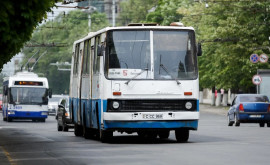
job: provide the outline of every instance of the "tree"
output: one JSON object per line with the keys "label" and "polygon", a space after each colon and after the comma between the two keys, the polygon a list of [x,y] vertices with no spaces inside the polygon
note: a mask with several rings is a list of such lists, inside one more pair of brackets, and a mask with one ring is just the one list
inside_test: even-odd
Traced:
{"label": "tree", "polygon": [[[57,67],[50,65],[51,63],[62,62],[67,62],[71,63],[72,51],[73,42],[85,36],[89,33],[88,20],[88,15],[80,10],[70,11],[68,14],[61,14],[56,18],[52,21],[47,22],[47,23],[40,26],[36,29],[30,41],[26,44],[29,45],[33,44],[38,45],[54,44],[56,47],[25,47],[23,50],[25,56],[23,64],[26,64],[30,57],[36,53],[38,54],[33,57],[36,61],[46,50],[48,52],[39,59],[33,71],[42,75],[48,78],[49,84],[51,89],[53,89],[53,93],[60,94],[69,92],[69,86],[70,72],[62,71],[57,70]],[[91,14],[91,19],[92,25],[91,30],[96,31],[109,25],[109,24],[104,13],[95,12]],[[33,63],[28,66],[32,67]]]}
{"label": "tree", "polygon": [[177,9],[182,6],[188,6],[193,2],[191,2],[188,0],[159,0],[159,2],[155,9],[155,11],[151,12],[148,13],[146,19],[147,22],[153,22],[158,23],[161,25],[170,25],[170,23],[175,22],[179,22],[183,15],[177,12]]}
{"label": "tree", "polygon": [[205,8],[205,3],[198,3],[189,8],[182,8],[178,9],[178,12],[185,15],[182,21],[186,24],[195,27],[203,46],[203,56],[199,58],[200,80],[200,86],[211,88],[214,83],[217,88],[244,90],[243,91],[248,92],[250,88],[254,87],[251,81],[252,76],[256,73],[258,68],[269,68],[269,65],[265,64],[252,64],[249,60],[249,56],[253,53],[261,54],[262,53],[269,53],[268,40],[270,33],[267,22],[269,22],[267,6],[269,6],[270,2],[266,1],[232,1],[234,2],[223,1],[212,3],[208,0],[209,7]]}
{"label": "tree", "polygon": [[4,64],[10,60],[13,56],[19,52],[23,46],[23,44],[31,38],[31,35],[36,26],[42,21],[45,16],[46,18],[46,12],[50,11],[50,10],[54,5],[57,0],[26,0],[22,1],[12,0],[1,0],[0,3],[0,43],[1,47],[0,60],[0,72]]}
{"label": "tree", "polygon": [[120,23],[118,24],[122,25],[126,25],[130,23],[141,23],[146,21],[146,17],[149,12],[149,10],[153,9],[158,4],[158,0],[146,0],[148,1],[142,0],[127,0],[129,1],[125,1],[121,2],[120,7],[121,7],[121,11],[119,15],[120,15],[118,19]]}

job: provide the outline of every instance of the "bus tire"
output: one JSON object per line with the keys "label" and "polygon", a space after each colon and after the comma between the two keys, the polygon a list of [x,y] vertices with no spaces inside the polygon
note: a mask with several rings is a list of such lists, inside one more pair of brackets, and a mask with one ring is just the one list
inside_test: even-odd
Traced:
{"label": "bus tire", "polygon": [[3,117],[3,121],[7,121],[7,118]]}
{"label": "bus tire", "polygon": [[105,143],[110,142],[113,137],[113,131],[101,130],[100,131],[100,139],[102,143]]}
{"label": "bus tire", "polygon": [[176,129],[175,131],[175,135],[177,142],[187,142],[189,138],[189,130],[188,129],[180,128],[181,129]]}
{"label": "bus tire", "polygon": [[169,137],[170,133],[170,131],[168,130],[164,131],[162,131],[158,132],[158,135],[160,139],[167,139]]}
{"label": "bus tire", "polygon": [[12,122],[12,118],[9,118],[8,116],[7,121],[8,122]]}
{"label": "bus tire", "polygon": [[82,136],[83,134],[82,126],[81,126],[77,124],[75,124],[74,127],[74,132],[75,136]]}

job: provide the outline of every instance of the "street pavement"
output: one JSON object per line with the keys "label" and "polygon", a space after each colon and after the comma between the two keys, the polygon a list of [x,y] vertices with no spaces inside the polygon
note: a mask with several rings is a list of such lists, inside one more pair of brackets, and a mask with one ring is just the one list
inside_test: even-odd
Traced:
{"label": "street pavement", "polygon": [[98,165],[173,165],[179,165],[177,164],[190,165],[202,164],[209,165],[226,165],[230,164],[235,165],[264,165],[269,164],[268,156],[270,145],[270,128],[266,127],[262,128],[257,124],[243,124],[239,127],[227,127],[227,121],[226,114],[229,107],[218,107],[207,104],[200,104],[200,114],[199,127],[197,131],[191,131],[188,143],[177,143],[174,134],[172,130],[168,139],[161,139],[159,138],[151,140],[143,139],[139,138],[136,133],[132,134],[122,134],[115,132],[112,143],[105,143],[92,139],[86,139],[74,136],[73,130],[66,132],[57,132],[56,121],[54,116],[49,116],[45,123],[38,122],[24,121],[4,122],[0,120],[0,165]]}

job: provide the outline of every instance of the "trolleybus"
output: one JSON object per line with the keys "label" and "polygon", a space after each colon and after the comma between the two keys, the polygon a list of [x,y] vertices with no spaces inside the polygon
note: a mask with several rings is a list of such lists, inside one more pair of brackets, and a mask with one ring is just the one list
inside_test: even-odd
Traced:
{"label": "trolleybus", "polygon": [[156,26],[152,24],[132,24],[131,26],[121,27],[108,27],[98,31],[89,33],[87,36],[74,42],[73,51],[70,85],[70,106],[71,116],[75,125],[75,135],[87,138],[95,137],[100,138],[102,142],[110,140],[113,136],[113,132],[118,131],[118,132],[135,133],[143,137],[150,137],[169,138],[170,131],[174,131],[177,141],[182,142],[188,141],[190,130],[197,130],[199,117],[199,85],[197,61],[197,56],[201,56],[201,49],[196,43],[194,30],[192,27],[170,26]]}
{"label": "trolleybus", "polygon": [[17,72],[16,75],[4,78],[3,85],[3,120],[10,122],[14,119],[31,119],[34,121],[38,121],[45,122],[48,115],[48,103],[49,87],[48,83],[47,78],[43,77],[38,77],[38,75],[32,72]]}

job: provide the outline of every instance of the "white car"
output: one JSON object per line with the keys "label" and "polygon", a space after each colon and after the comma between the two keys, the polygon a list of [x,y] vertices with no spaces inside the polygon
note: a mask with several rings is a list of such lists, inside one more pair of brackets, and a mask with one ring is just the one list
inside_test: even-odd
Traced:
{"label": "white car", "polygon": [[57,111],[59,103],[60,100],[65,97],[69,97],[66,95],[52,95],[52,98],[49,99],[48,106],[48,111],[49,115],[56,115],[57,113]]}

